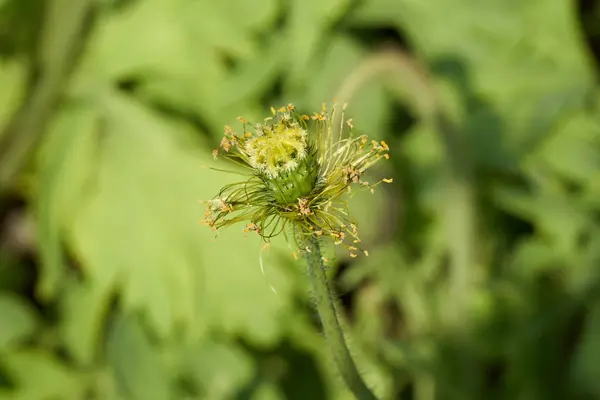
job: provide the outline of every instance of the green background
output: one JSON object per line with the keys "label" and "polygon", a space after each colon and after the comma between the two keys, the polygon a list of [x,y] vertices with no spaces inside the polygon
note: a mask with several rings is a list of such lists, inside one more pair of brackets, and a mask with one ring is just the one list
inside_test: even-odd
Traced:
{"label": "green background", "polygon": [[199,223],[205,208],[197,201],[212,198],[222,186],[238,177],[209,170],[212,149],[218,145],[225,123],[237,127],[237,115],[256,122],[269,115],[269,107],[294,103],[302,113],[318,111],[322,102],[345,101],[356,129],[390,145],[391,159],[374,167],[373,177],[393,177],[394,183],[355,197],[351,203],[370,256],[353,259],[339,251],[328,269],[341,298],[351,349],[367,382],[384,399],[600,399],[600,95],[596,79],[600,49],[600,1],[545,0],[0,0],[0,399],[215,399],[349,399],[319,330],[302,261],[294,260],[291,248],[280,237],[263,253],[265,276],[260,272],[259,257],[263,245],[257,236],[242,234],[242,223],[215,234]]}

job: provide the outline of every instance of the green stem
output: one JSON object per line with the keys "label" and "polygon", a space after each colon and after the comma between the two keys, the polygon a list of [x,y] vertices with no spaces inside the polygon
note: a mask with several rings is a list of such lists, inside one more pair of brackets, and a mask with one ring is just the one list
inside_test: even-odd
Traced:
{"label": "green stem", "polygon": [[309,240],[309,247],[305,254],[309,278],[315,298],[316,307],[320,317],[326,339],[332,353],[334,360],[343,379],[347,386],[357,399],[362,400],[376,400],[377,398],[367,386],[361,377],[348,349],[342,328],[340,324],[335,306],[335,297],[329,286],[322,259],[320,244],[316,238],[312,237]]}
{"label": "green stem", "polygon": [[448,318],[445,322],[456,341],[459,356],[448,357],[452,366],[451,371],[461,378],[451,380],[456,387],[466,387],[476,394],[480,385],[477,376],[477,361],[470,339],[472,335],[469,319],[469,303],[483,278],[483,271],[477,268],[479,264],[480,237],[477,230],[477,215],[476,184],[468,144],[456,125],[448,116],[433,79],[419,62],[398,48],[390,47],[374,53],[355,69],[345,80],[338,91],[337,98],[340,103],[349,102],[370,79],[386,77],[393,94],[412,107],[423,123],[430,126],[438,135],[446,156],[448,176],[442,212],[446,218],[448,251],[450,262],[447,294],[452,301],[443,303],[442,315]]}
{"label": "green stem", "polygon": [[93,0],[47,0],[45,5],[44,20],[40,29],[36,52],[30,56],[28,92],[26,99],[0,134],[0,191],[12,189],[22,169],[26,166],[49,123],[56,108],[60,103],[76,64],[83,52],[86,40],[91,31],[97,2]]}

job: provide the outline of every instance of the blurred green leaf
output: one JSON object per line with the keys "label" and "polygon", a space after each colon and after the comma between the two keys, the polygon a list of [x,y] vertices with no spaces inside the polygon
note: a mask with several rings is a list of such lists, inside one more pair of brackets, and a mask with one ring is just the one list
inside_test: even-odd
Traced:
{"label": "blurred green leaf", "polygon": [[94,360],[100,344],[100,340],[103,336],[103,329],[110,302],[110,295],[114,294],[115,287],[99,287],[90,281],[81,282],[71,278],[64,285],[64,294],[60,300],[60,309],[63,316],[60,331],[64,345],[78,364],[83,365],[91,365]]}
{"label": "blurred green leaf", "polygon": [[[229,74],[220,95],[220,99],[219,103],[230,109],[229,105],[253,101],[257,96],[261,96],[263,92],[270,88],[278,78],[285,61],[285,38],[279,37],[275,37],[270,39],[264,48],[257,51],[249,59],[239,61],[239,65]],[[228,115],[228,118],[234,118],[238,115]],[[220,128],[215,134],[221,135]],[[260,109],[261,115],[265,111]]]}
{"label": "blurred green leaf", "polygon": [[252,361],[243,349],[231,343],[222,343],[211,341],[207,341],[202,344],[186,351],[183,357],[191,374],[199,386],[202,388],[203,396],[215,400],[232,398],[236,389],[244,386],[249,382],[253,375],[254,371],[254,366]]}
{"label": "blurred green leaf", "polygon": [[219,12],[220,20],[224,20],[229,21],[227,26],[221,26],[217,29],[223,31],[229,28],[261,32],[271,30],[273,24],[278,16],[278,9],[280,5],[277,0],[228,0],[220,2],[215,2],[205,6],[212,7]]}
{"label": "blurred green leaf", "polygon": [[15,61],[6,61],[0,59],[0,88],[3,88],[0,91],[0,137],[4,131],[4,128],[9,119],[16,110],[20,104],[21,98],[24,94],[26,73],[21,62]]}
{"label": "blurred green leaf", "polygon": [[40,149],[39,158],[38,193],[34,199],[38,224],[37,236],[40,242],[42,269],[42,274],[37,290],[42,298],[49,299],[54,297],[65,273],[65,263],[62,246],[65,227],[70,223],[73,211],[82,201],[88,186],[91,173],[94,168],[95,153],[99,138],[99,123],[98,116],[92,108],[84,106],[74,106],[66,109],[56,117]]}
{"label": "blurred green leaf", "polygon": [[159,400],[171,398],[171,390],[170,383],[172,375],[161,356],[157,347],[152,345],[147,334],[141,326],[138,319],[131,315],[120,315],[114,321],[107,338],[107,356],[118,383],[125,394],[131,399],[154,399]]}
{"label": "blurred green leaf", "polygon": [[589,217],[584,208],[567,197],[557,193],[547,192],[541,192],[530,196],[512,189],[498,189],[495,193],[497,201],[502,207],[532,222],[545,234],[554,241],[554,249],[565,255],[573,255],[572,251],[577,251],[578,240],[590,225]]}
{"label": "blurred green leaf", "polygon": [[600,365],[598,362],[600,355],[600,340],[598,333],[600,330],[600,304],[597,302],[590,307],[590,311],[585,326],[582,340],[577,350],[571,373],[573,382],[578,385],[581,394],[587,397],[595,397],[600,395],[600,382],[598,382],[598,376],[600,376]]}
{"label": "blurred green leaf", "polygon": [[[98,170],[91,193],[71,212],[72,232],[69,236],[73,247],[86,272],[99,288],[119,285],[126,309],[144,309],[160,336],[169,335],[175,324],[180,323],[198,333],[204,332],[211,326],[219,326],[231,332],[246,332],[258,340],[273,340],[279,329],[273,317],[287,302],[286,279],[274,270],[272,279],[278,282],[278,295],[272,294],[260,273],[259,260],[260,243],[256,240],[245,239],[241,233],[228,231],[211,244],[212,231],[197,222],[205,210],[198,200],[212,198],[229,177],[199,167],[212,163],[209,151],[200,152],[187,127],[161,118],[122,96],[115,94],[105,98],[104,133],[96,164]],[[249,294],[255,299],[251,304],[243,299]]]}
{"label": "blurred green leaf", "polygon": [[556,268],[560,263],[561,257],[554,253],[551,241],[545,240],[542,238],[537,237],[522,242],[517,246],[513,256],[514,270],[520,277],[525,278],[525,281],[533,281],[539,274],[551,269]]}
{"label": "blurred green leaf", "polygon": [[252,400],[275,400],[282,399],[283,395],[276,385],[272,384],[265,383],[258,388],[252,397]]}
{"label": "blurred green leaf", "polygon": [[[289,21],[286,31],[286,36],[288,40],[288,50],[287,54],[288,64],[288,73],[286,80],[289,86],[293,89],[310,83],[312,79],[311,74],[314,71],[310,68],[326,39],[327,29],[339,19],[351,2],[347,0],[326,0],[322,1],[316,0],[290,0]],[[319,99],[319,102],[328,100]]]}
{"label": "blurred green leaf", "polygon": [[[211,39],[220,37],[212,32],[209,36],[204,27],[208,18],[203,18],[203,9],[211,8],[211,3],[201,3],[184,0],[173,1],[147,0],[133,3],[119,12],[113,14],[103,22],[90,45],[90,51],[85,59],[79,81],[84,90],[94,90],[96,84],[112,84],[121,80],[134,79],[137,84],[141,85],[140,90],[150,99],[179,107],[187,113],[207,112],[209,117],[225,76],[225,67],[223,61],[217,57],[217,50],[212,47]],[[249,43],[246,38],[239,51],[249,53]],[[138,39],[142,31],[146,45],[140,47]]]}
{"label": "blurred green leaf", "polygon": [[361,26],[371,26],[375,27],[380,26],[388,26],[396,24],[399,18],[398,11],[400,8],[400,3],[395,0],[372,0],[359,3],[354,13],[351,14],[351,19],[354,24]]}
{"label": "blurred green leaf", "polygon": [[[197,2],[189,0],[166,1],[162,0],[147,0],[138,2],[110,17],[100,29],[84,67],[84,71],[89,71],[89,77],[81,77],[82,85],[91,85],[90,77],[104,81],[111,80],[134,79],[140,84],[139,91],[142,97],[171,107],[175,106],[187,113],[199,115],[215,129],[220,130],[224,119],[228,117],[221,109],[231,103],[231,97],[241,90],[241,97],[253,83],[261,84],[264,79],[273,79],[272,70],[277,62],[271,50],[260,50],[250,33],[264,31],[276,18],[277,3],[273,0],[263,0],[259,2]],[[241,77],[228,82],[227,62],[229,58],[241,63]],[[257,71],[256,62],[268,62],[270,58],[273,62],[272,67],[262,66],[260,73],[266,78],[247,75],[251,71]],[[140,47],[136,37],[141,32],[145,32],[146,45]]]}
{"label": "blurred green leaf", "polygon": [[21,291],[26,288],[29,280],[29,272],[19,261],[17,255],[10,252],[4,251],[5,252],[0,251],[0,292],[5,291]]}
{"label": "blurred green leaf", "polygon": [[[429,2],[372,0],[356,11],[358,22],[367,23],[395,22],[399,30],[406,33],[415,51],[425,57],[436,73],[458,92],[462,103],[461,118],[465,120],[475,157],[483,163],[498,159],[501,153],[513,149],[523,154],[563,116],[580,105],[587,97],[593,84],[592,66],[579,40],[579,31],[574,16],[576,4],[559,0],[510,1],[498,0],[485,2],[436,0]],[[490,141],[498,144],[489,148]]]}
{"label": "blurred green leaf", "polygon": [[37,315],[31,306],[26,303],[20,298],[14,295],[0,292],[0,353],[4,353],[10,350],[32,334],[37,326]]}
{"label": "blurred green leaf", "polygon": [[[293,103],[307,113],[336,98],[350,101],[346,113],[359,132],[389,143],[392,158],[367,180],[394,177],[394,183],[355,197],[349,204],[371,256],[353,259],[327,245],[328,275],[342,295],[339,310],[346,323],[352,354],[365,378],[384,398],[447,399],[477,398],[504,399],[593,398],[600,393],[598,385],[596,291],[598,286],[600,169],[596,74],[598,16],[593,5],[557,0],[428,0],[286,0],[224,0],[219,2],[187,0],[102,0],[86,27],[91,33],[70,83],[55,81],[66,95],[62,102],[49,101],[44,90],[38,97],[24,98],[26,85],[58,76],[46,68],[25,69],[64,58],[60,37],[70,40],[68,18],[81,9],[64,0],[53,1],[50,7],[32,7],[36,0],[0,2],[0,131],[23,101],[53,105],[51,123],[42,138],[36,162],[0,200],[0,286],[7,294],[0,295],[0,399],[344,399],[349,395],[334,366],[311,303],[302,260],[292,260],[293,245],[279,237],[266,247],[257,236],[242,234],[243,224],[216,233],[197,223],[205,211],[200,201],[214,197],[222,186],[241,178],[204,167],[234,168],[211,157],[210,150],[218,145],[224,124],[239,129],[238,114],[256,123],[269,115],[268,106]],[[421,118],[439,98],[439,109],[460,136],[474,168],[467,184],[455,180],[449,191],[447,150],[433,121]],[[23,246],[19,230],[10,223],[14,212],[35,213],[37,228]],[[474,286],[448,292],[457,270]],[[466,306],[451,330],[446,323],[463,299]],[[471,210],[477,211],[473,235],[467,232]],[[38,38],[41,20],[47,34]]]}
{"label": "blurred green leaf", "polygon": [[302,100],[296,102],[299,106],[304,107],[308,110],[318,110],[322,102],[331,103],[335,97],[344,93],[352,95],[348,100],[347,118],[352,118],[358,132],[364,132],[374,139],[385,137],[383,130],[389,116],[389,112],[383,87],[380,76],[375,75],[366,79],[361,75],[352,74],[367,58],[367,51],[356,42],[344,36],[338,35],[332,37],[322,59],[316,60],[311,64],[309,71],[314,71],[310,79],[310,84],[302,88],[303,95],[294,92],[289,95]]}
{"label": "blurred green leaf", "polygon": [[70,369],[53,356],[41,350],[28,350],[4,355],[0,363],[16,386],[12,393],[12,398],[22,400],[35,400],[56,398],[67,399],[75,399],[82,398],[86,382],[82,380],[83,376]]}
{"label": "blurred green leaf", "polygon": [[592,180],[600,169],[600,126],[593,117],[584,113],[579,113],[567,119],[557,131],[542,143],[537,155],[542,163],[549,166],[552,170],[573,181],[586,184]]}

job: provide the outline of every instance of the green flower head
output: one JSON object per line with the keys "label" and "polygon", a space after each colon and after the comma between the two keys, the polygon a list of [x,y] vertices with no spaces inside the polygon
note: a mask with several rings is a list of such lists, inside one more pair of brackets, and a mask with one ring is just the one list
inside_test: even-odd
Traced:
{"label": "green flower head", "polygon": [[291,104],[276,110],[272,108],[272,116],[248,129],[251,125],[243,118],[237,118],[243,123],[243,132],[238,133],[226,126],[220,147],[212,152],[215,158],[222,156],[244,167],[248,178],[244,181],[225,186],[213,200],[208,201],[204,222],[215,230],[242,221],[247,222],[245,232],[254,231],[267,240],[281,233],[291,232],[301,250],[306,248],[305,241],[309,236],[331,238],[335,244],[343,245],[349,250],[352,257],[356,257],[358,250],[368,253],[359,247],[360,240],[357,227],[350,216],[346,202],[359,188],[372,190],[382,182],[390,183],[390,178],[371,184],[363,180],[365,171],[381,159],[389,159],[388,147],[385,142],[369,141],[365,135],[354,136],[352,120],[344,120],[345,105],[340,109],[335,104],[330,114],[324,104],[321,111],[310,116],[299,114]]}

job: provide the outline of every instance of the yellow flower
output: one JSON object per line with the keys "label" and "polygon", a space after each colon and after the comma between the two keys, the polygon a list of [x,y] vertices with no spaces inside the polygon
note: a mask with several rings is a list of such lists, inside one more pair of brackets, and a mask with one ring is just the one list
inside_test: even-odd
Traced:
{"label": "yellow flower", "polygon": [[360,242],[356,225],[349,214],[346,202],[354,193],[354,189],[368,188],[372,191],[381,182],[391,183],[391,179],[383,179],[372,185],[363,180],[365,171],[381,159],[388,159],[389,146],[384,142],[371,141],[364,135],[354,136],[352,120],[344,120],[345,104],[341,109],[335,104],[329,114],[324,104],[321,111],[311,116],[299,114],[292,104],[278,109],[271,108],[272,116],[248,130],[248,122],[242,117],[238,118],[243,124],[243,132],[238,133],[225,126],[224,135],[219,148],[212,152],[215,157],[222,156],[245,167],[248,177],[245,181],[225,186],[213,200],[207,202],[207,208],[203,222],[215,230],[238,222],[247,221],[245,232],[255,231],[266,240],[281,233],[291,232],[300,249],[305,249],[307,237],[327,237],[347,248],[351,256],[356,257],[356,250],[366,251],[354,246]]}

